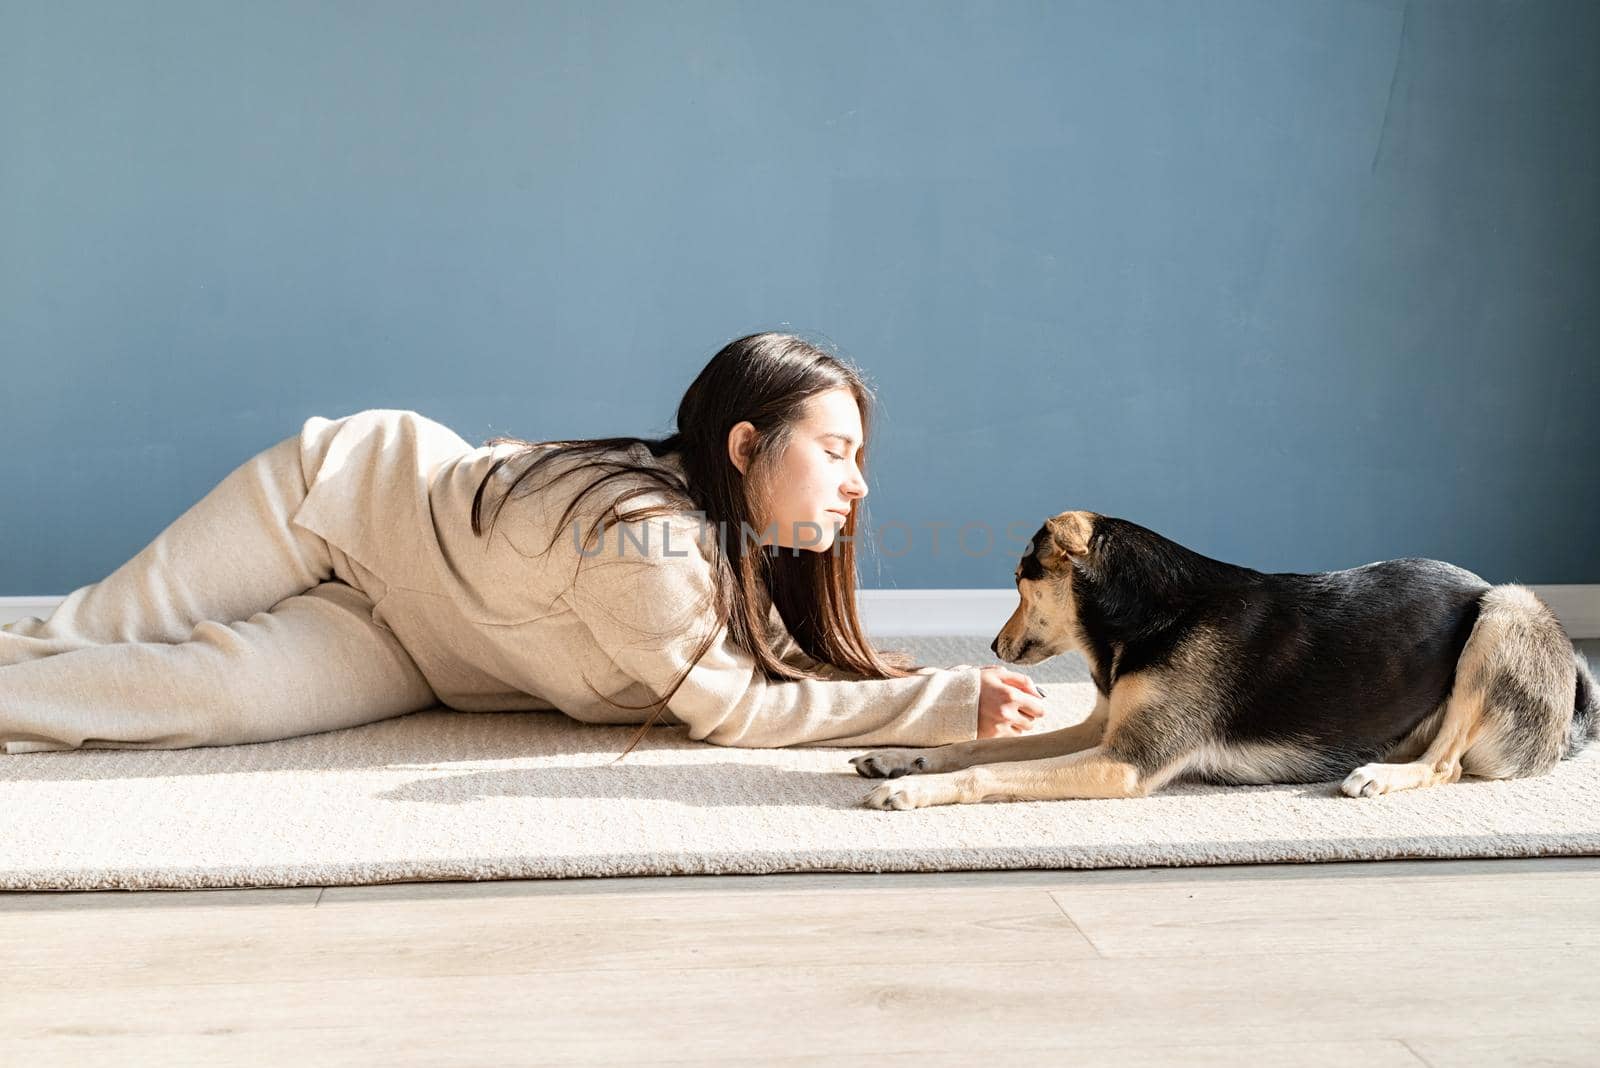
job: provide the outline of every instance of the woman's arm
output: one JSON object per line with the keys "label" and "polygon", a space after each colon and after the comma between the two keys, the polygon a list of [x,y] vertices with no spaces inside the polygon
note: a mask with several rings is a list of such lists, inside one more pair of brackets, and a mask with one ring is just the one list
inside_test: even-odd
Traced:
{"label": "woman's arm", "polygon": [[[751,654],[734,644],[724,628],[666,707],[689,728],[689,737],[722,745],[758,748],[812,745],[853,747],[882,745],[935,746],[976,739],[981,678],[980,668],[935,669],[896,679],[768,680]],[[660,695],[682,671],[710,625],[711,568],[695,541],[696,521],[658,518],[607,527],[600,552],[584,562],[564,599],[618,669]],[[783,655],[815,663],[787,637]],[[664,523],[671,531],[671,556],[659,551]],[[648,524],[651,549],[645,555],[637,547]]]}

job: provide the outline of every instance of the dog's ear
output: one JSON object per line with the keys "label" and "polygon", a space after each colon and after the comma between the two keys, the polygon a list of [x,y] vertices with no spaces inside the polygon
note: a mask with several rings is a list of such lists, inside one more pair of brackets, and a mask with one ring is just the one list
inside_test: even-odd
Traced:
{"label": "dog's ear", "polygon": [[1080,511],[1062,513],[1046,520],[1046,527],[1050,535],[1053,551],[1069,557],[1080,557],[1087,554],[1093,527],[1093,518],[1091,513]]}

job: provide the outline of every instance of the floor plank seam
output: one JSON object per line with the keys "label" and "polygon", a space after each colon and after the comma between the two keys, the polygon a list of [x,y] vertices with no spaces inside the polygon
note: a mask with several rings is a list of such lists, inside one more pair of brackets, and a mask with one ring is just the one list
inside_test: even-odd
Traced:
{"label": "floor plank seam", "polygon": [[1433,1068],[1430,1062],[1404,1038],[1397,1039],[1403,1047],[1426,1068]]}
{"label": "floor plank seam", "polygon": [[1095,953],[1097,958],[1104,960],[1110,959],[1100,948],[1070,913],[1057,897],[1055,892],[1046,890],[1046,894],[1054,905]]}

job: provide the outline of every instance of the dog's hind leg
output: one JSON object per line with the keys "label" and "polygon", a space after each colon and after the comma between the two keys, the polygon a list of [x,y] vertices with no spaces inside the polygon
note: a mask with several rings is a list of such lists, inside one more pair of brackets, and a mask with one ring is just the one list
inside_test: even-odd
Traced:
{"label": "dog's hind leg", "polygon": [[1374,763],[1361,766],[1350,773],[1341,785],[1342,792],[1351,797],[1369,796],[1454,782],[1460,778],[1462,756],[1478,739],[1484,727],[1481,695],[1462,694],[1458,683],[1449,701],[1438,731],[1424,753],[1415,761],[1404,763]]}
{"label": "dog's hind leg", "polygon": [[1464,773],[1486,778],[1511,778],[1545,773],[1564,755],[1577,685],[1571,643],[1552,612],[1525,586],[1494,586],[1483,595],[1479,617],[1458,661],[1455,681],[1436,735],[1415,762],[1366,765],[1356,769],[1342,782],[1341,791],[1354,798],[1457,781]]}

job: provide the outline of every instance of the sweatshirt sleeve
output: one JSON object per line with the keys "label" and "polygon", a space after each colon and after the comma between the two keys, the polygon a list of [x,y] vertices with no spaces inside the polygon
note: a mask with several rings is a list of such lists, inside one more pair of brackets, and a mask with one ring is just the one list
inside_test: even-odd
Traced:
{"label": "sweatshirt sleeve", "polygon": [[[973,666],[926,670],[900,679],[840,677],[817,680],[769,680],[751,654],[732,641],[724,626],[666,707],[688,727],[689,738],[726,746],[765,748],[808,745],[850,747],[883,745],[934,746],[975,739],[981,670]],[[711,624],[712,569],[696,538],[701,524],[692,517],[675,516],[609,525],[563,597],[619,671],[660,696],[684,669]],[[789,639],[781,648],[798,663],[816,664]]]}

